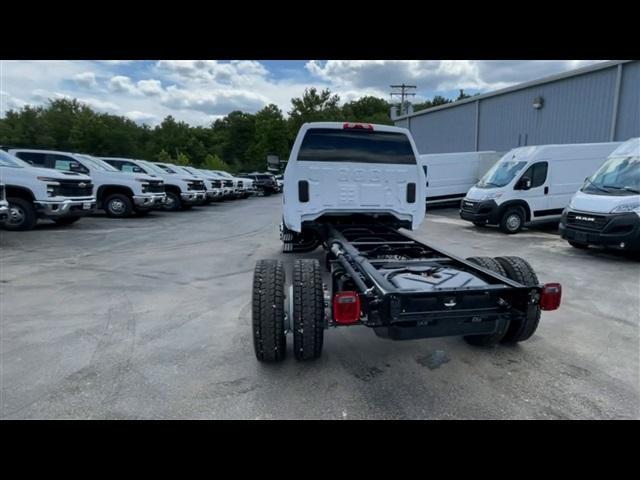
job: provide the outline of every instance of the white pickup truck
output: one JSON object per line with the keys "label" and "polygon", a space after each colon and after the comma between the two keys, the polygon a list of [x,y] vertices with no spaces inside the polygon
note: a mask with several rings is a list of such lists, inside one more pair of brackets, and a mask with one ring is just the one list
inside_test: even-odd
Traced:
{"label": "white pickup truck", "polygon": [[193,190],[199,187],[201,179],[188,175],[181,175],[177,173],[170,173],[162,168],[158,165],[147,161],[113,157],[102,157],[102,159],[122,172],[141,173],[159,177],[164,181],[166,200],[164,206],[164,210],[174,211],[187,209],[194,205],[201,204],[204,200],[204,193],[200,190]]}
{"label": "white pickup truck", "polygon": [[139,215],[145,215],[155,208],[163,205],[166,197],[162,180],[147,175],[122,173],[99,158],[88,155],[66,152],[29,149],[10,149],[8,152],[33,165],[68,172],[82,173],[90,176],[94,185],[94,192],[99,208],[104,209],[108,217],[121,218],[128,217],[134,212]]}
{"label": "white pickup truck", "polygon": [[8,218],[9,212],[9,205],[6,199],[5,190],[6,192],[5,185],[0,183],[0,225],[4,225]]}
{"label": "white pickup truck", "polygon": [[425,173],[417,163],[418,154],[413,139],[406,129],[389,126],[331,122],[303,124],[293,146],[284,175],[284,201],[283,224],[281,228],[284,251],[304,251],[304,245],[313,245],[315,223],[326,217],[343,217],[350,222],[356,221],[355,217],[364,215],[382,220],[386,219],[395,226],[416,229],[425,217]]}
{"label": "white pickup truck", "polygon": [[33,230],[39,218],[50,219],[61,225],[70,224],[95,210],[96,205],[91,178],[78,173],[60,172],[39,168],[35,168],[0,149],[0,184],[4,184],[0,189],[0,220],[6,215],[4,227],[9,230]]}

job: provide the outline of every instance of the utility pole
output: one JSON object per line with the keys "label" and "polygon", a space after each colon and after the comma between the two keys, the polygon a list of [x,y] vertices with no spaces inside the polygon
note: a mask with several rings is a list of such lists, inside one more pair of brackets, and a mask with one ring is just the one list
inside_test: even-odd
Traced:
{"label": "utility pole", "polygon": [[400,91],[392,91],[390,94],[392,98],[395,95],[401,97],[400,110],[400,115],[407,114],[407,109],[405,101],[405,97],[414,96],[417,94],[407,92],[408,89],[415,89],[418,87],[415,85],[408,85],[404,84],[398,85],[390,85],[391,88],[396,89],[400,89]]}

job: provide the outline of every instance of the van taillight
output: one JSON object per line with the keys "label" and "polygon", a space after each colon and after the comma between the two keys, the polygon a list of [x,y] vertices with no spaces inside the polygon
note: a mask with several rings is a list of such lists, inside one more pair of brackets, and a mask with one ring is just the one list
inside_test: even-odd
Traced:
{"label": "van taillight", "polygon": [[540,306],[541,310],[549,311],[558,309],[560,305],[562,292],[561,284],[557,283],[550,283],[543,285],[542,292],[540,300]]}
{"label": "van taillight", "polygon": [[357,323],[360,318],[360,308],[361,310],[360,299],[358,293],[354,291],[344,291],[335,294],[333,298],[333,317],[335,322],[342,325]]}
{"label": "van taillight", "polygon": [[353,123],[344,123],[343,125],[343,129],[361,129],[374,131],[373,125],[369,124]]}

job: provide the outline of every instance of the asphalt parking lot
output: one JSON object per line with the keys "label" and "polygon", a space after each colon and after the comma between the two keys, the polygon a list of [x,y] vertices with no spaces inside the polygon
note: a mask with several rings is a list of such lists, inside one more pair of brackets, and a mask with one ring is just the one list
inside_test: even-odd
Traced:
{"label": "asphalt parking lot", "polygon": [[[478,229],[459,219],[455,208],[432,210],[415,237],[460,256],[519,255],[530,261],[542,282],[561,281],[564,290],[561,310],[545,313],[535,337],[515,347],[473,348],[457,337],[396,342],[378,338],[365,327],[327,330],[322,359],[313,363],[297,363],[290,354],[282,364],[264,365],[255,361],[250,327],[252,271],[257,258],[282,258],[290,268],[296,255],[281,255],[278,233],[282,199],[279,195],[200,207],[186,212],[158,212],[147,217],[122,220],[93,216],[66,228],[44,222],[32,232],[0,232],[1,356],[1,418],[6,419],[139,419],[619,419],[640,417],[639,333],[640,263],[617,254],[574,250],[551,229],[531,229],[511,237],[491,228]],[[321,249],[312,255],[322,260]]]}

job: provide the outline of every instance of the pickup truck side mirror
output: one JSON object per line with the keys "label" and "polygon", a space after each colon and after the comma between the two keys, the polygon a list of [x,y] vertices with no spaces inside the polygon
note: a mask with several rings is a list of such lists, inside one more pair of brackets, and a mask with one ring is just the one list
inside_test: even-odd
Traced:
{"label": "pickup truck side mirror", "polygon": [[531,179],[528,177],[524,177],[522,178],[521,178],[517,185],[517,189],[524,190],[529,190],[531,187]]}
{"label": "pickup truck side mirror", "polygon": [[82,173],[86,173],[86,168],[81,165],[81,164],[77,162],[71,161],[69,164],[69,170],[73,172]]}
{"label": "pickup truck side mirror", "polygon": [[136,173],[145,173],[143,169],[137,166],[134,166],[132,169],[133,172]]}

